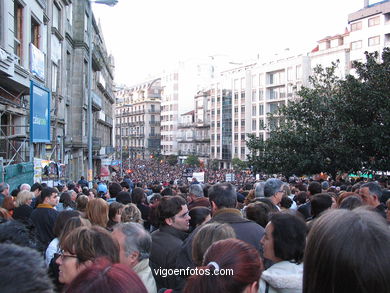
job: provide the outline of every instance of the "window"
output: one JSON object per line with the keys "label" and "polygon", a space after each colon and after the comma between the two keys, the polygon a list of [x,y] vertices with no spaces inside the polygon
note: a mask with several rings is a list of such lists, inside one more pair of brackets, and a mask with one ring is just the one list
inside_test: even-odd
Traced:
{"label": "window", "polygon": [[245,106],[241,106],[241,113],[245,113]]}
{"label": "window", "polygon": [[252,91],[252,102],[255,102],[257,98],[256,94],[256,90],[254,88]]}
{"label": "window", "polygon": [[52,69],[51,67],[52,73],[52,92],[57,92],[57,83],[58,71],[58,67],[53,61],[52,63]]}
{"label": "window", "polygon": [[23,48],[23,7],[19,2],[15,1],[14,8],[14,53],[18,58],[18,64],[20,65],[22,64]]}
{"label": "window", "polygon": [[238,106],[234,107],[234,113],[238,113],[238,107],[236,107]]}
{"label": "window", "polygon": [[380,24],[380,16],[375,16],[377,17],[373,17],[369,19],[368,20],[368,26],[370,27],[375,26]]}
{"label": "window", "polygon": [[58,30],[58,31],[60,30],[61,16],[61,11],[59,7],[55,4],[53,6],[53,15],[52,26]]}
{"label": "window", "polygon": [[236,132],[234,135],[234,140],[237,141],[238,141],[238,134]]}
{"label": "window", "polygon": [[260,117],[262,115],[264,115],[264,105],[259,105],[259,113]]}
{"label": "window", "polygon": [[65,9],[66,17],[67,20],[70,25],[72,25],[72,15],[73,11],[72,13],[73,10],[72,3],[71,3],[67,5]]}
{"label": "window", "polygon": [[261,119],[259,121],[259,130],[263,130],[264,128],[264,121],[265,120]]}
{"label": "window", "polygon": [[372,37],[368,39],[368,46],[372,46],[379,45],[380,43],[380,36],[374,36],[376,37]]}
{"label": "window", "polygon": [[279,106],[279,104],[277,103],[270,103],[269,106],[269,112],[271,113],[275,113],[277,110]]}
{"label": "window", "polygon": [[257,115],[256,106],[252,106],[252,116],[256,116]]}
{"label": "window", "polygon": [[88,32],[88,27],[89,17],[87,13],[85,13],[84,18],[84,31],[87,32]]}
{"label": "window", "polygon": [[245,125],[245,120],[243,120],[245,119],[241,120],[241,127],[244,127]]}
{"label": "window", "polygon": [[33,17],[31,17],[31,43],[37,48],[39,48],[40,30],[40,25],[38,21]]}
{"label": "window", "polygon": [[252,122],[252,131],[256,131],[256,125],[257,127],[256,123],[257,125],[256,120],[257,119],[253,119]]}
{"label": "window", "polygon": [[264,74],[259,74],[259,86],[263,86],[264,84]]}
{"label": "window", "polygon": [[351,50],[361,49],[362,47],[362,42],[360,39],[359,41],[351,42]]}
{"label": "window", "polygon": [[237,127],[238,127],[238,120],[234,120],[234,126]]}
{"label": "window", "polygon": [[263,89],[259,89],[259,101],[262,101],[264,97],[264,94]]}
{"label": "window", "polygon": [[357,31],[362,29],[362,22],[360,22],[362,21],[351,24],[351,31],[354,32],[352,31]]}

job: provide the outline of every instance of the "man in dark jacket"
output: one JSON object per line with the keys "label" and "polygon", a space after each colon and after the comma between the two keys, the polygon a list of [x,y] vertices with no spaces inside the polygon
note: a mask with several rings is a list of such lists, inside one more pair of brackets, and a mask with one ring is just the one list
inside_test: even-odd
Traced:
{"label": "man in dark jacket", "polygon": [[178,253],[183,242],[187,236],[187,232],[189,228],[189,222],[190,218],[185,200],[179,196],[163,196],[158,207],[158,211],[160,223],[159,229],[152,233],[152,243],[150,259],[150,265],[155,278],[158,289],[165,288],[174,289],[178,287],[178,278],[174,275],[167,275],[167,271],[176,269],[176,261]]}
{"label": "man in dark jacket", "polygon": [[36,209],[33,210],[31,217],[32,222],[36,229],[37,237],[39,241],[41,251],[45,251],[51,240],[55,238],[53,231],[54,224],[58,216],[58,212],[54,208],[58,203],[58,194],[56,189],[48,187],[43,189],[41,193],[41,197],[42,203],[37,205]]}
{"label": "man in dark jacket", "polygon": [[[223,183],[219,183],[212,186],[208,191],[213,216],[209,223],[217,222],[230,224],[234,230],[237,238],[251,244],[258,249],[262,256],[262,249],[260,241],[264,234],[264,228],[252,221],[243,218],[240,211],[235,208],[237,203],[237,195],[234,187],[230,183],[227,182]],[[194,268],[195,266],[192,259],[192,240],[198,229],[195,229],[184,242],[180,250],[177,260],[177,268],[188,268],[186,267]]]}

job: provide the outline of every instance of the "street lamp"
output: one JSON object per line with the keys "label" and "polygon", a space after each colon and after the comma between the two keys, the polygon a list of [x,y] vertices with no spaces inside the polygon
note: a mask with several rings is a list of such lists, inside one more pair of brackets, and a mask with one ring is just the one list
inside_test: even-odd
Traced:
{"label": "street lamp", "polygon": [[[92,57],[93,45],[92,38],[93,34],[92,29],[92,20],[93,14],[91,6],[90,13],[88,20],[89,44],[89,51],[88,74],[88,125],[88,182],[89,188],[92,188],[93,172],[92,149],[93,122],[92,101]],[[91,3],[104,4],[109,6],[113,6],[117,4],[119,0],[90,0],[87,2]]]}

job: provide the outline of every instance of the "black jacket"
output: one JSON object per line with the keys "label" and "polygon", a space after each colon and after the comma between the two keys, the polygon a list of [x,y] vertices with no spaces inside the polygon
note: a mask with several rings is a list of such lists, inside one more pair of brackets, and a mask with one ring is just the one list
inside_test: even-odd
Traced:
{"label": "black jacket", "polygon": [[53,231],[54,224],[58,216],[59,212],[47,204],[39,204],[35,210],[31,214],[31,219],[34,226],[36,230],[38,240],[42,246],[41,245],[40,250],[45,250],[51,241],[51,240],[55,238]]}
{"label": "black jacket", "polygon": [[175,269],[177,256],[184,239],[188,236],[188,233],[176,229],[170,226],[164,225],[157,230],[151,234],[152,238],[152,242],[150,258],[150,264],[156,283],[158,289],[163,288],[173,289],[177,287],[178,278],[173,275],[163,277],[161,272],[156,272],[160,269]]}

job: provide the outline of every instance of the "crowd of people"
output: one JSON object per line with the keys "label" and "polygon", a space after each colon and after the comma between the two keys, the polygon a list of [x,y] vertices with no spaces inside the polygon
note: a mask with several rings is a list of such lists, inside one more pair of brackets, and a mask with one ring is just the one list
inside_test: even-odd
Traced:
{"label": "crowd of people", "polygon": [[[173,166],[155,161],[134,160],[132,170],[122,178],[114,175],[108,183],[97,178],[90,190],[84,176],[78,181],[52,187],[38,183],[21,185],[13,191],[4,181],[0,186],[0,292],[92,292],[205,293],[209,292],[240,293],[320,293],[324,292],[385,293],[390,292],[390,260],[388,251],[390,246],[390,190],[386,180],[373,181],[289,180],[273,177],[258,181],[247,172],[199,170],[207,173],[205,182],[183,179],[183,173],[189,173],[185,166]],[[225,174],[236,173],[234,182],[225,182]]]}

